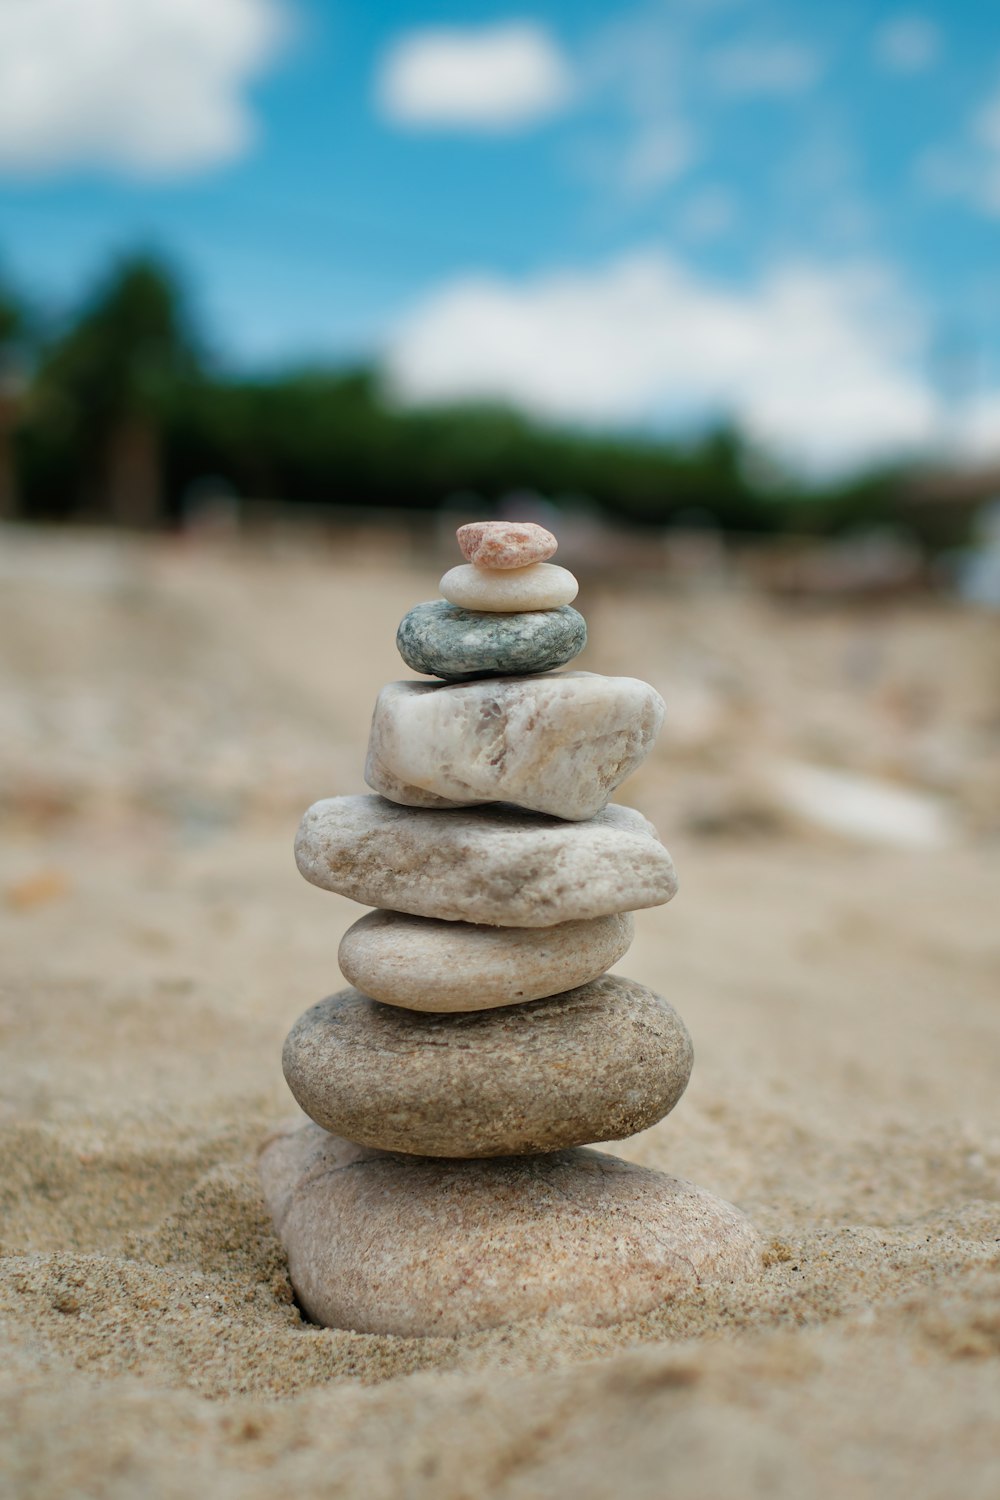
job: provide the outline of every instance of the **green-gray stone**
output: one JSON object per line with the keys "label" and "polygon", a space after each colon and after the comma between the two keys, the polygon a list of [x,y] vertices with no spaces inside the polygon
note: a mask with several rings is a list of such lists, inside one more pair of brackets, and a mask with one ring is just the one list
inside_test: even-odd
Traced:
{"label": "green-gray stone", "polygon": [[400,622],[396,644],[405,663],[415,671],[450,681],[463,681],[482,677],[542,673],[566,664],[582,651],[588,638],[584,617],[569,605],[554,609],[519,613],[488,613],[463,609],[440,599],[417,604]]}

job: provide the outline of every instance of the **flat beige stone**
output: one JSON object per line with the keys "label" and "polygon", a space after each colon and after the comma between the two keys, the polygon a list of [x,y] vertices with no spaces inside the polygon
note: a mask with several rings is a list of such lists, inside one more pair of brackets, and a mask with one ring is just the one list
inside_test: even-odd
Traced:
{"label": "flat beige stone", "polygon": [[282,1052],[285,1078],[299,1106],[318,1124],[359,1144],[418,1155],[466,1157],[516,1155],[629,1137],[657,1122],[673,1109],[688,1083],[693,1059],[691,1040],[679,1016],[666,1000],[633,980],[608,974],[569,992],[522,1004],[450,1015],[429,1014],[378,1003],[350,987],[313,1006],[292,1027]]}
{"label": "flat beige stone", "polygon": [[543,928],[506,928],[430,919],[382,909],[364,916],[343,935],[338,957],[343,976],[362,993],[384,1003],[426,1012],[474,1011],[533,1000],[566,991],[601,976],[626,953],[633,939],[634,923],[631,914],[615,914]]}
{"label": "flat beige stone", "polygon": [[525,567],[537,562],[545,561],[554,555],[558,545],[556,537],[549,531],[536,523],[495,521],[471,523],[459,527],[456,534],[460,549],[467,562],[482,568],[501,570]]}
{"label": "flat beige stone", "polygon": [[453,605],[476,611],[501,613],[524,612],[557,608],[571,603],[578,593],[579,585],[573,574],[561,566],[548,563],[535,563],[523,568],[492,569],[466,564],[456,566],[444,574],[438,585],[442,596]]}
{"label": "flat beige stone", "polygon": [[661,1304],[727,1283],[743,1283],[760,1274],[762,1245],[752,1225],[734,1206],[689,1183],[588,1149],[479,1162],[419,1159],[378,1152],[351,1144],[310,1124],[278,1135],[265,1144],[259,1160],[262,1184],[300,1304],[307,1315],[324,1326],[405,1337],[452,1336],[531,1318],[546,1317],[599,1326],[641,1316]]}
{"label": "flat beige stone", "polygon": [[371,727],[365,771],[367,785],[392,801],[411,807],[457,807],[502,801],[569,820],[589,820],[605,806],[616,788],[647,758],[664,719],[664,701],[651,686],[635,678],[568,672],[447,684],[391,682],[379,692]]}
{"label": "flat beige stone", "polygon": [[433,918],[511,927],[549,928],[555,924],[659,905],[669,901],[678,889],[673,863],[651,824],[633,809],[612,804],[591,820],[575,824],[503,806],[463,811],[416,811],[371,795],[328,798],[306,810],[294,845],[298,869],[309,882],[365,904]]}

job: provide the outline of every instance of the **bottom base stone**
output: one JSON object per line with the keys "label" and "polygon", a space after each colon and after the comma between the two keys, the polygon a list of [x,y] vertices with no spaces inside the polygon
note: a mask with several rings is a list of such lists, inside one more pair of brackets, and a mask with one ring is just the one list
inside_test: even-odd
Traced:
{"label": "bottom base stone", "polygon": [[639,1316],[678,1295],[706,1286],[746,1280],[761,1269],[761,1243],[752,1225],[734,1206],[691,1184],[587,1148],[524,1157],[464,1160],[404,1156],[356,1146],[310,1123],[270,1137],[261,1150],[260,1171],[265,1197],[287,1257],[292,1281],[304,1313],[322,1325],[362,1332],[414,1337],[455,1335],[532,1317],[553,1316],[584,1324],[606,1324]]}

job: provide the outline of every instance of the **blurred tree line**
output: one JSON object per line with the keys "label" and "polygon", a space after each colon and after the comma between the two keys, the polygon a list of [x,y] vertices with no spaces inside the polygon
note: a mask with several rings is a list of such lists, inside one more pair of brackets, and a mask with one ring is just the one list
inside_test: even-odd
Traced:
{"label": "blurred tree line", "polygon": [[211,483],[244,498],[301,504],[435,509],[459,493],[475,493],[489,507],[513,491],[529,490],[566,504],[584,499],[594,510],[622,521],[662,525],[676,519],[746,532],[804,531],[827,534],[892,518],[899,476],[889,471],[809,492],[756,461],[733,428],[721,427],[690,443],[588,434],[543,425],[501,406],[478,404],[418,410],[398,410],[385,398],[373,370],[305,370],[260,379],[214,372],[179,282],[154,256],[135,256],[116,265],[62,328],[50,329],[12,289],[0,287],[0,516],[37,520],[97,520],[132,526],[170,525],[182,518],[186,498]]}

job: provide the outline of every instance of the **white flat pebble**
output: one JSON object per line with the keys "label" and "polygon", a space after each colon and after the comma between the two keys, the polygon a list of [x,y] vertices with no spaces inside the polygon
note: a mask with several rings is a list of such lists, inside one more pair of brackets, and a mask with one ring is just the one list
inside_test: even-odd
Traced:
{"label": "white flat pebble", "polygon": [[579,584],[573,574],[557,564],[536,563],[525,567],[500,570],[465,564],[456,566],[444,574],[439,585],[442,596],[453,605],[476,611],[498,613],[526,612],[556,608],[571,603],[578,593]]}
{"label": "white flat pebble", "polygon": [[511,927],[548,928],[558,923],[650,907],[668,902],[678,889],[674,866],[652,825],[634,809],[613,804],[588,822],[565,822],[504,806],[464,811],[415,811],[374,796],[342,796],[315,803],[303,817],[294,848],[299,870],[309,882],[369,905],[435,918]]}
{"label": "white flat pebble", "polygon": [[623,913],[542,928],[501,928],[478,924],[435,920],[381,909],[365,915],[346,932],[339,947],[339,965],[346,979],[364,994],[383,1003],[425,1012],[467,1012],[529,1001],[566,991],[601,976],[624,956],[633,940],[634,924],[631,914]]}
{"label": "white flat pebble", "polygon": [[570,820],[587,820],[607,804],[616,787],[641,764],[650,751],[663,720],[664,702],[653,688],[639,679],[572,672],[533,677],[488,679],[459,684],[391,683],[380,692],[373,715],[365,773],[367,785],[391,800],[412,807],[464,806],[501,801]]}
{"label": "white flat pebble", "polygon": [[744,1282],[760,1273],[762,1245],[752,1225],[735,1207],[692,1184],[594,1150],[576,1149],[540,1156],[472,1161],[407,1158],[355,1145],[310,1124],[280,1133],[264,1144],[259,1164],[264,1196],[288,1258],[292,1282],[305,1313],[324,1326],[405,1337],[451,1336],[531,1318],[549,1317],[597,1327],[637,1317],[680,1297],[703,1298],[708,1287]]}

